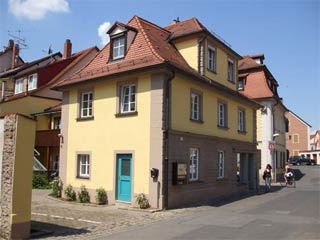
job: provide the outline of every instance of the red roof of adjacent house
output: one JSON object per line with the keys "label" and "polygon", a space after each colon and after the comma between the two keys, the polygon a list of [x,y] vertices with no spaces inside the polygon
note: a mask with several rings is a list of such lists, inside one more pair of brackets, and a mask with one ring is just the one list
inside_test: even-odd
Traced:
{"label": "red roof of adjacent house", "polygon": [[[260,57],[264,54],[260,54],[258,55],[248,56],[244,56],[243,59],[239,60],[238,63],[239,76],[245,77],[245,85],[244,89],[240,92],[244,95],[252,99],[265,98],[279,97],[277,93],[276,88],[278,85],[277,81],[273,77],[272,75],[264,64],[257,63],[253,58],[256,57]],[[274,90],[270,85],[271,83],[274,84]]]}
{"label": "red roof of adjacent house", "polygon": [[177,22],[174,23],[169,25],[170,26],[165,27],[165,29],[173,33],[172,34],[170,37],[172,39],[188,35],[193,34],[199,32],[205,31],[209,32],[196,18],[192,18],[190,19],[185,21]]}

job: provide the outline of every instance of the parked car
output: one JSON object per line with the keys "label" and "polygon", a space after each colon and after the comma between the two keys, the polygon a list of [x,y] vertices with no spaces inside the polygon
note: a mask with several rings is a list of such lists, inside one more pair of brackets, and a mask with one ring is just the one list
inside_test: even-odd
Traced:
{"label": "parked car", "polygon": [[292,156],[291,158],[290,156],[288,163],[294,165],[315,165],[315,160],[308,158],[303,157],[305,156]]}

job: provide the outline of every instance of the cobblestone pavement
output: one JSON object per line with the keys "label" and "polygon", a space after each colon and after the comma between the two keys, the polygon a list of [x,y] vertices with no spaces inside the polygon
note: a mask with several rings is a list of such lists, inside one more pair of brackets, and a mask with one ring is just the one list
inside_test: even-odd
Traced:
{"label": "cobblestone pavement", "polygon": [[104,206],[88,205],[77,203],[65,202],[47,196],[50,191],[46,190],[33,190],[32,201],[32,221],[31,225],[32,231],[31,239],[92,239],[98,237],[102,234],[112,233],[124,230],[133,227],[146,225],[156,221],[168,219],[191,211],[195,211],[204,210],[206,206],[155,212],[147,211],[137,211],[129,208],[123,205]]}

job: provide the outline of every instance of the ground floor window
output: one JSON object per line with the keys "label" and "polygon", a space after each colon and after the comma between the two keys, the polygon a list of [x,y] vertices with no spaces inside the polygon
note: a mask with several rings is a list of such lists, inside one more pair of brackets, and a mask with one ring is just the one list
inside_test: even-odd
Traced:
{"label": "ground floor window", "polygon": [[77,169],[78,169],[77,173],[77,177],[80,178],[89,178],[90,176],[90,155],[88,154],[78,154],[77,157]]}
{"label": "ground floor window", "polygon": [[190,158],[189,175],[189,179],[190,181],[194,181],[198,180],[198,174],[199,156],[199,149],[197,148],[190,148]]}
{"label": "ground floor window", "polygon": [[224,178],[224,161],[225,155],[224,151],[219,151],[218,154],[218,179],[220,179]]}

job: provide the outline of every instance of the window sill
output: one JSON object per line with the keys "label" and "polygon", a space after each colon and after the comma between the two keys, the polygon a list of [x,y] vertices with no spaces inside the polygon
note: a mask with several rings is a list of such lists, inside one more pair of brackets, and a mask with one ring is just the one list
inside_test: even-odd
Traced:
{"label": "window sill", "polygon": [[135,112],[121,113],[114,114],[116,115],[114,116],[118,118],[119,117],[136,116],[138,115],[138,113],[136,110]]}
{"label": "window sill", "polygon": [[209,68],[207,68],[208,71],[212,73],[217,74],[217,71]]}
{"label": "window sill", "polygon": [[188,184],[198,184],[205,183],[203,181],[199,180],[190,180],[189,179]]}
{"label": "window sill", "polygon": [[88,180],[90,180],[90,177],[78,176],[77,175],[77,179]]}
{"label": "window sill", "polygon": [[225,177],[219,177],[215,180],[218,182],[223,182],[227,180]]}
{"label": "window sill", "polygon": [[238,133],[241,134],[246,135],[248,133],[244,130],[245,131],[238,130]]}
{"label": "window sill", "polygon": [[90,117],[82,117],[76,118],[76,121],[87,121],[94,120],[94,116]]}
{"label": "window sill", "polygon": [[223,126],[217,125],[218,128],[224,130],[229,130],[229,129],[227,126]]}
{"label": "window sill", "polygon": [[202,119],[197,120],[195,119],[190,118],[190,121],[195,123],[202,124],[204,123]]}
{"label": "window sill", "polygon": [[232,84],[235,84],[235,81],[233,80],[229,80],[228,78],[228,82]]}

